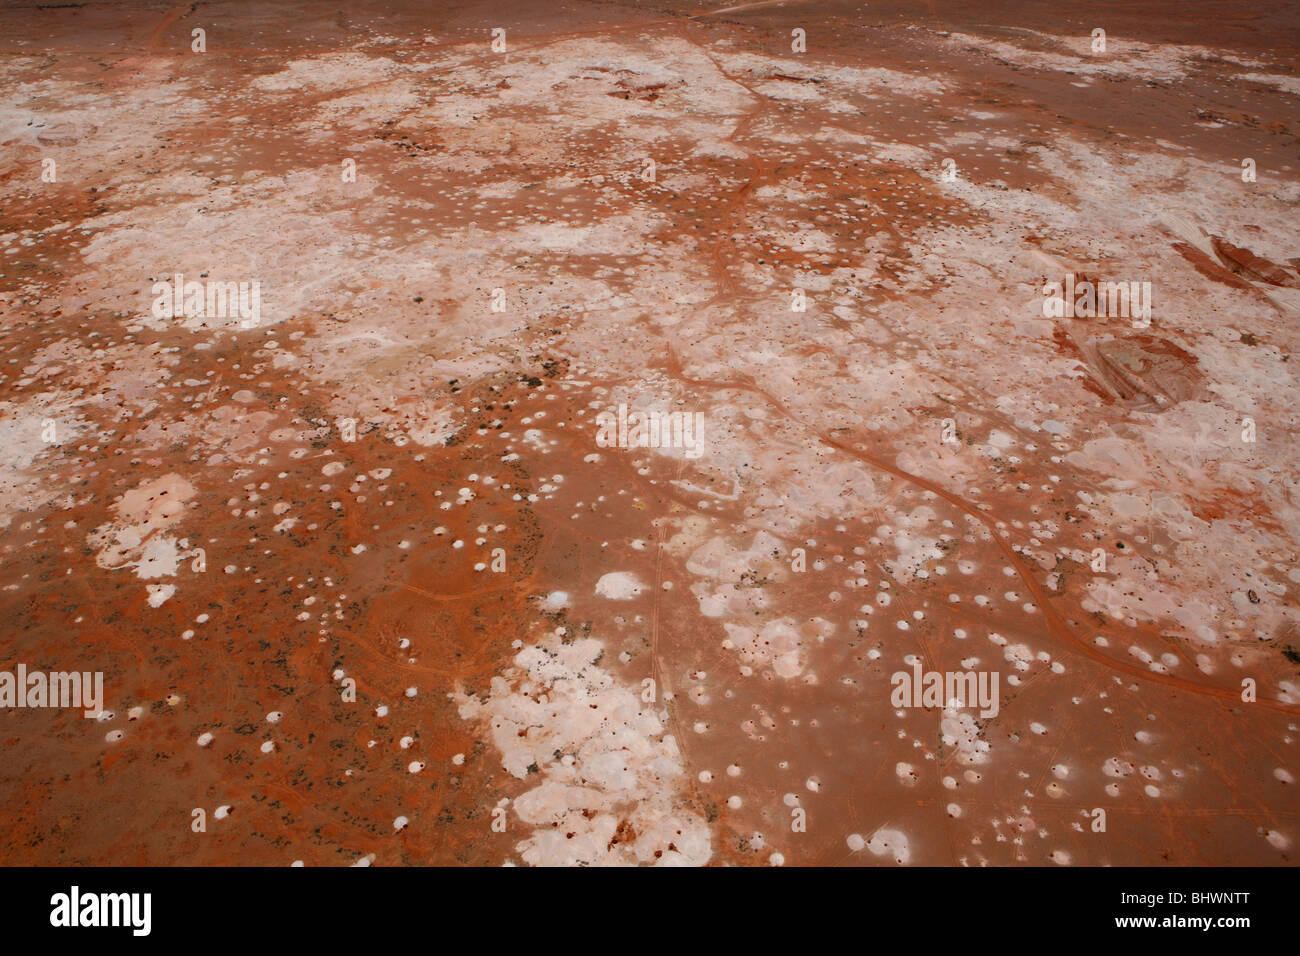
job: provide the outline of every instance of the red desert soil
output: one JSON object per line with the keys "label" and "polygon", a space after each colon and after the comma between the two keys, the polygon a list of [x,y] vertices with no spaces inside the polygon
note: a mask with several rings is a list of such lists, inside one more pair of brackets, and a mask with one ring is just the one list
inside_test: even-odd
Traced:
{"label": "red desert soil", "polygon": [[[710,9],[686,3],[23,3],[0,10],[0,670],[103,672],[104,708],[0,709],[0,862],[7,864],[620,864],[959,865],[1294,864],[1300,831],[1300,493],[1294,353],[1300,331],[1297,9],[1287,3],[765,2]],[[996,677],[995,707],[890,699],[912,669]],[[1051,310],[1047,286],[1149,283],[1150,315]],[[619,411],[675,417],[652,447],[617,442]],[[177,275],[199,286],[204,308],[163,309]],[[222,283],[257,284],[259,298],[207,299]]]}

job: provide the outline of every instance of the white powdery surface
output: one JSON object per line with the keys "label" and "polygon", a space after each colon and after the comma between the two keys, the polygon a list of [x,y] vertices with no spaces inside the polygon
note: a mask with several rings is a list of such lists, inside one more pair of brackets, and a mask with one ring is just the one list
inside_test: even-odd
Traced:
{"label": "white powdery surface", "polygon": [[955,748],[957,762],[962,765],[971,766],[988,763],[989,743],[982,738],[980,729],[971,715],[950,704],[944,709],[941,724],[942,740],[945,746]]}
{"label": "white powdery surface", "polygon": [[643,591],[644,586],[635,575],[625,572],[611,572],[602,576],[597,583],[595,591],[600,596],[615,600],[628,600],[639,595]]}
{"label": "white powdery surface", "polygon": [[787,679],[802,676],[807,666],[809,646],[823,641],[835,631],[834,623],[817,616],[800,621],[790,615],[777,616],[764,585],[769,581],[779,584],[788,579],[787,565],[789,549],[781,540],[761,530],[755,534],[752,544],[746,549],[724,536],[710,538],[691,551],[686,562],[686,569],[700,579],[690,587],[697,599],[701,615],[707,618],[721,618],[726,637],[723,647],[736,653],[747,667],[770,668],[776,676]]}
{"label": "white powdery surface", "polygon": [[488,697],[464,696],[457,701],[462,719],[487,721],[504,768],[516,778],[529,779],[531,766],[540,782],[514,800],[515,815],[532,830],[516,847],[524,861],[532,865],[618,865],[623,864],[702,865],[712,857],[711,836],[705,821],[686,806],[681,790],[686,777],[675,738],[667,733],[659,717],[644,705],[637,694],[595,663],[605,649],[599,640],[586,639],[564,644],[553,638],[547,644],[527,647],[514,658],[514,669],[493,679]]}
{"label": "white powdery surface", "polygon": [[1300,96],[1300,78],[1275,74],[1249,73],[1240,75],[1239,79],[1271,86],[1277,89],[1290,94]]}
{"label": "white powdery surface", "polygon": [[[113,506],[114,520],[98,527],[88,537],[89,544],[97,549],[96,561],[101,568],[111,569],[133,568],[138,578],[149,579],[176,575],[182,558],[182,542],[162,534],[183,517],[186,504],[196,493],[195,488],[181,476],[173,473],[144,483],[129,491]],[[150,606],[158,607],[170,594],[154,603],[161,591],[151,590]]]}
{"label": "white powdery surface", "polygon": [[52,418],[57,420],[56,431],[60,443],[72,440],[81,429],[80,423],[71,420],[65,407],[42,407],[32,403],[20,405],[5,401],[0,403],[0,528],[6,528],[20,512],[40,507],[54,497],[53,491],[32,475],[30,471],[40,455],[51,447],[42,438],[45,423]]}
{"label": "white powdery surface", "polygon": [[897,864],[902,865],[909,863],[911,855],[909,841],[906,835],[899,830],[886,828],[881,828],[875,832],[866,844],[866,848],[875,855],[892,857]]}

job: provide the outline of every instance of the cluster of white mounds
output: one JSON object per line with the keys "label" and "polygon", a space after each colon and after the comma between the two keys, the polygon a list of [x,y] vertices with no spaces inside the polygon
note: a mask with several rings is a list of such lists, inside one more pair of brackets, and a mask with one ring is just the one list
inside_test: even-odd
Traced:
{"label": "cluster of white mounds", "polygon": [[[790,547],[771,534],[760,530],[746,549],[727,536],[711,537],[693,548],[686,559],[686,569],[698,578],[690,587],[704,619],[720,619],[726,636],[721,646],[738,654],[744,675],[770,668],[778,677],[789,678],[803,675],[808,664],[808,647],[824,640],[834,632],[835,625],[819,616],[799,619],[776,610],[766,588],[770,584],[780,585],[790,578]],[[675,543],[678,547],[690,534],[685,530]]]}
{"label": "cluster of white mounds", "polygon": [[305,90],[325,92],[347,90],[376,85],[398,70],[398,64],[386,58],[354,53],[333,53],[291,61],[278,72],[257,77],[252,82],[253,87],[260,90],[279,92],[295,92]]}
{"label": "cluster of white mounds", "polygon": [[[358,181],[356,192],[343,192],[338,166],[325,166],[253,178],[253,182],[212,187],[208,180],[195,177],[138,186],[140,205],[129,215],[108,212],[94,220],[97,231],[82,253],[90,269],[86,278],[103,289],[98,301],[133,316],[140,325],[159,330],[178,325],[196,332],[223,330],[226,334],[249,335],[244,316],[231,306],[222,314],[187,312],[184,317],[161,318],[153,314],[155,280],[172,282],[178,273],[188,282],[249,283],[244,304],[251,304],[252,283],[257,281],[258,309],[254,334],[318,306],[337,310],[353,297],[348,287],[360,281],[364,252],[380,256],[380,243],[349,236],[353,216],[347,208],[358,192],[374,186]],[[318,245],[322,234],[333,235],[328,251]],[[377,213],[386,203],[380,196],[369,199]]]}
{"label": "cluster of white mounds", "polygon": [[[89,546],[97,549],[96,562],[104,569],[133,568],[138,578],[149,579],[176,575],[182,559],[188,551],[188,542],[163,534],[182,519],[187,502],[195,496],[197,490],[180,475],[173,473],[144,483],[129,491],[112,507],[113,519],[95,529],[88,537]],[[175,585],[150,585],[150,604],[156,608],[175,593]]]}
{"label": "cluster of white mounds", "polygon": [[977,766],[988,762],[990,746],[971,713],[951,705],[944,708],[940,726],[943,742],[945,746],[954,748],[957,762],[964,766]]}
{"label": "cluster of white mounds", "polygon": [[895,519],[899,527],[895,529],[883,525],[875,531],[879,538],[889,540],[897,554],[885,564],[885,568],[899,584],[907,585],[919,576],[924,577],[927,568],[944,557],[944,550],[939,547],[940,542],[938,537],[923,532],[938,524],[938,516],[933,507],[922,505],[909,512],[900,511]]}
{"label": "cluster of white mounds", "polygon": [[512,801],[515,817],[530,830],[516,847],[523,861],[536,865],[597,865],[636,862],[654,864],[704,864],[712,855],[710,831],[702,818],[687,806],[683,792],[686,782],[682,759],[675,738],[666,732],[661,716],[596,663],[605,650],[601,641],[589,638],[566,643],[557,634],[519,651],[509,672],[493,679],[487,696],[459,696],[459,712],[464,719],[486,723],[506,771],[517,778],[537,782]]}
{"label": "cluster of white mounds", "polygon": [[729,538],[722,536],[714,537],[697,547],[686,560],[686,570],[701,579],[691,586],[691,592],[698,599],[700,613],[709,619],[732,615],[750,620],[769,607],[769,600],[763,586],[767,582],[779,583],[787,577],[788,566],[780,559],[788,553],[788,546],[772,535],[761,531],[756,533],[748,549],[736,544]]}
{"label": "cluster of white mounds", "polygon": [[[1196,643],[1203,655],[1224,636],[1231,638],[1247,635],[1266,641],[1300,622],[1300,611],[1284,600],[1290,581],[1282,572],[1290,570],[1288,541],[1269,527],[1243,528],[1238,521],[1219,518],[1204,521],[1191,508],[1199,496],[1176,481],[1161,491],[1124,492],[1097,498],[1081,494],[1081,504],[1129,541],[1123,552],[1111,547],[1104,572],[1089,580],[1081,607],[1128,623],[1160,621],[1166,632]],[[1147,536],[1155,527],[1163,530],[1169,544],[1148,543]],[[1266,654],[1263,648],[1248,649],[1241,660],[1258,661]],[[1210,658],[1200,668],[1208,673],[1227,660]],[[1226,459],[1214,467],[1221,475],[1233,465]],[[1151,662],[1153,671],[1177,664]]]}
{"label": "cluster of white mounds", "polygon": [[910,862],[911,856],[911,851],[909,839],[903,832],[892,828],[880,828],[865,842],[865,848],[878,857],[889,859],[900,865],[904,865]]}
{"label": "cluster of white mounds", "polygon": [[644,584],[634,574],[627,572],[610,572],[603,575],[597,582],[595,590],[597,595],[613,600],[629,600],[641,594],[645,588]]}
{"label": "cluster of white mounds", "polygon": [[797,677],[803,673],[807,664],[807,646],[828,636],[835,626],[817,617],[806,624],[798,625],[793,618],[784,617],[769,621],[757,627],[723,622],[727,637],[722,646],[735,650],[747,669],[769,667],[777,676],[785,678]]}
{"label": "cluster of white mounds", "polygon": [[[0,401],[0,528],[8,527],[18,513],[43,505],[55,496],[55,489],[43,484],[30,472],[39,456],[54,444],[72,440],[83,430],[75,421],[60,414],[64,409],[28,403],[21,405]],[[50,420],[55,421],[54,442],[45,442],[43,435]]]}

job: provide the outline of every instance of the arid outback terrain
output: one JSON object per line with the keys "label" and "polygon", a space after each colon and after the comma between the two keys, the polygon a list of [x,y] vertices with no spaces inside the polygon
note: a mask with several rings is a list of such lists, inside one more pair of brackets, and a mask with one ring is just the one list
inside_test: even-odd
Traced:
{"label": "arid outback terrain", "polygon": [[[13,2],[0,17],[0,668],[103,673],[103,706],[0,709],[0,862],[11,864],[472,864],[949,865],[1294,864],[1300,853],[1300,501],[1296,353],[1300,340],[1300,13],[1289,3],[776,2],[711,9],[685,2],[272,3]],[[975,673],[997,693],[988,703],[895,694],[899,677]]]}

